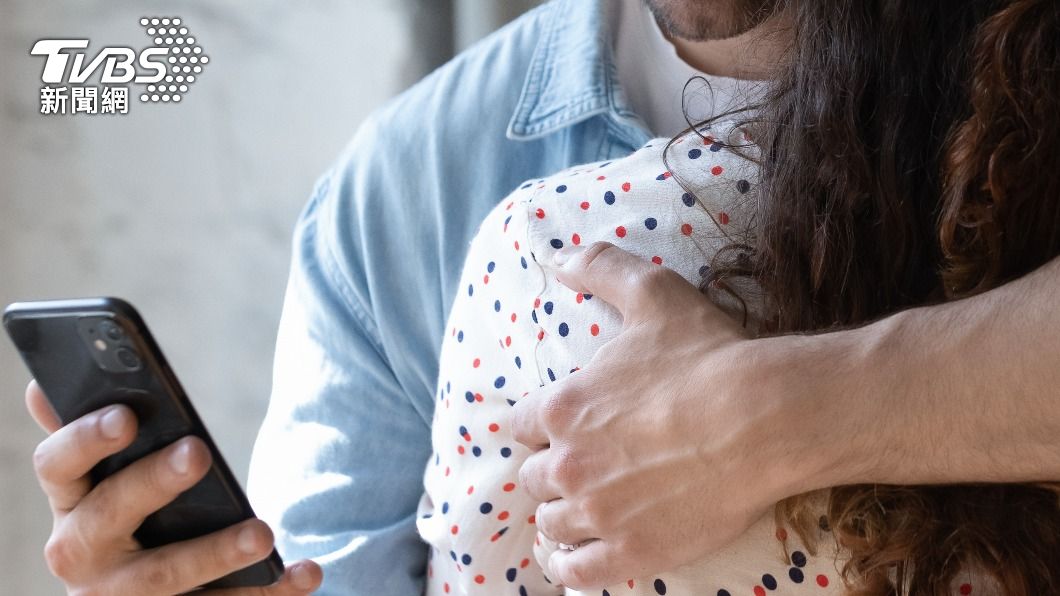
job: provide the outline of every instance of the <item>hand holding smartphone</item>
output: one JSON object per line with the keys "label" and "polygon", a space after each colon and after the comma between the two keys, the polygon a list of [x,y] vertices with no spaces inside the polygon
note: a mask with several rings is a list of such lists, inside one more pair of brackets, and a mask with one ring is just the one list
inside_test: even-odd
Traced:
{"label": "hand holding smartphone", "polygon": [[[50,497],[57,520],[53,540],[63,529],[59,516],[77,517],[78,528],[91,528],[89,540],[121,523],[101,523],[100,517],[119,517],[123,512],[110,510],[123,499],[116,489],[123,486],[131,493],[136,484],[162,478],[163,456],[177,462],[182,450],[198,448],[205,475],[158,510],[144,511],[140,525],[129,528],[145,555],[129,561],[143,568],[168,555],[169,571],[188,572],[171,567],[192,562],[188,549],[209,543],[216,546],[222,535],[261,522],[246,522],[254,517],[252,509],[141,318],[129,304],[114,298],[85,299],[12,304],[4,313],[3,323],[62,426],[38,448],[38,475]],[[202,584],[212,588],[266,586],[285,579],[265,593],[304,593],[319,583],[319,569],[311,563],[297,565],[303,583],[284,575],[283,563],[274,549],[264,559],[240,568],[224,567],[218,559],[238,562],[238,556],[216,551],[209,560],[224,570]],[[134,412],[139,428],[120,450],[93,458],[92,452],[106,449],[106,417],[116,403]],[[79,460],[86,464],[87,481],[75,476]],[[75,515],[81,503],[91,503],[80,516]],[[27,396],[33,411],[34,402],[40,394]],[[69,500],[67,511],[59,501]],[[177,441],[189,435],[197,439]],[[130,509],[145,505],[133,502]]]}

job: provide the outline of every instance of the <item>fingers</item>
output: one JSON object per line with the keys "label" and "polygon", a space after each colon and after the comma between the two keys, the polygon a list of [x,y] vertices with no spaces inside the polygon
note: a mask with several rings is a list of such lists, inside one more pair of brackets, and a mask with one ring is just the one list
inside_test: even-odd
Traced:
{"label": "fingers", "polygon": [[547,399],[545,391],[535,391],[523,397],[513,406],[511,426],[514,439],[518,442],[532,449],[540,449],[549,446],[549,438],[546,428],[544,403]]}
{"label": "fingers", "polygon": [[270,554],[273,547],[273,534],[265,523],[256,519],[251,519],[205,536],[144,551],[111,578],[112,587],[103,593],[125,594],[132,586],[137,594],[172,594],[183,593],[264,559]]}
{"label": "fingers", "polygon": [[288,566],[282,578],[276,583],[267,587],[214,590],[198,593],[204,596],[304,596],[320,587],[323,577],[323,573],[319,565],[312,561],[306,560]]}
{"label": "fingers", "polygon": [[590,529],[585,523],[587,519],[572,502],[564,499],[558,499],[539,504],[535,514],[535,521],[538,531],[554,542],[567,545],[579,545],[588,541],[594,537]]}
{"label": "fingers", "polygon": [[85,496],[64,522],[70,526],[68,530],[96,544],[127,539],[142,523],[145,518],[170,502],[201,479],[209,469],[212,460],[207,446],[198,437],[184,437],[163,449],[134,462],[103,481]]}
{"label": "fingers", "polygon": [[62,426],[61,422],[52,409],[45,395],[34,378],[29,383],[25,392],[25,403],[31,415],[41,428],[50,434],[56,431]]}
{"label": "fingers", "polygon": [[532,454],[526,459],[520,468],[519,474],[520,484],[535,501],[546,502],[563,497],[561,489],[555,482],[557,475],[552,472],[552,453],[550,449],[543,449]]}
{"label": "fingers", "polygon": [[[87,474],[100,460],[121,450],[134,440],[136,433],[135,415],[125,406],[111,406],[89,414],[56,430],[39,444],[34,454],[34,464],[37,477],[55,512],[64,513],[72,510],[91,488]],[[32,386],[27,391],[27,403],[37,401],[39,390],[33,390]]]}
{"label": "fingers", "polygon": [[596,242],[585,248],[575,247],[565,248],[560,252],[566,259],[556,273],[558,280],[573,290],[591,294],[600,298],[618,309],[627,323],[641,314],[651,312],[659,297],[660,289],[672,286],[670,278],[684,280],[668,269],[653,264],[607,242]]}
{"label": "fingers", "polygon": [[[639,574],[621,562],[606,542],[599,540],[595,540],[578,546],[575,550],[556,550],[549,556],[549,577],[567,587],[577,590],[588,590],[618,583],[624,581],[629,577],[635,577]],[[622,570],[628,577],[615,577],[612,569]]]}

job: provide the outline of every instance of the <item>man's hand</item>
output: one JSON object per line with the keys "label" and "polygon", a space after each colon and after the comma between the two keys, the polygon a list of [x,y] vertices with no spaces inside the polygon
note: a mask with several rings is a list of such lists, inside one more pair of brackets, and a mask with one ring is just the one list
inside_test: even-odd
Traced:
{"label": "man's hand", "polygon": [[[54,521],[52,534],[45,548],[45,558],[53,574],[63,581],[71,595],[168,595],[186,592],[265,558],[273,548],[272,531],[260,520],[249,520],[207,536],[143,551],[132,535],[149,513],[154,512],[199,481],[211,467],[210,452],[200,440],[189,436],[128,466],[93,488],[87,474],[99,461],[131,444],[137,434],[135,416],[126,407],[114,406],[89,414],[61,428],[36,382],[31,382],[26,391],[26,405],[38,424],[51,434],[39,444],[34,455],[35,472],[50,502]],[[310,593],[323,580],[320,568],[309,560],[290,565],[282,579],[271,587],[195,593],[234,596],[298,596]]]}
{"label": "man's hand", "polygon": [[550,577],[574,589],[587,589],[665,571],[697,559],[735,539],[782,498],[805,490],[800,473],[809,462],[800,461],[799,438],[808,412],[779,387],[764,351],[788,349],[765,340],[749,340],[738,325],[677,273],[642,260],[605,242],[573,252],[556,276],[566,286],[601,298],[621,311],[624,322],[621,334],[603,347],[583,370],[526,396],[515,405],[513,428],[517,441],[537,450],[523,465],[520,476],[524,488],[543,503],[535,515],[539,531],[556,542],[582,546],[554,552],[549,562]]}

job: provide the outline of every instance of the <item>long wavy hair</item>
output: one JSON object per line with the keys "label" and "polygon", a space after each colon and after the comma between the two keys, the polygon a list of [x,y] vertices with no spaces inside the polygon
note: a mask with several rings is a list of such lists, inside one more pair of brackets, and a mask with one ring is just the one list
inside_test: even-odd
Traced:
{"label": "long wavy hair", "polygon": [[[779,66],[768,95],[748,119],[762,156],[754,235],[737,239],[713,258],[700,288],[707,294],[734,291],[727,278],[753,278],[771,306],[765,333],[819,332],[864,324],[905,308],[968,297],[1022,276],[1060,254],[1060,0],[782,0],[776,8],[792,24],[789,59]],[[978,484],[906,487],[875,485],[830,488],[826,518],[813,516],[807,494],[787,499],[776,509],[813,550],[818,523],[829,528],[850,557],[841,572],[851,594],[948,595],[959,570],[972,568],[995,579],[1005,594],[1020,596],[1060,594],[1060,484]]]}

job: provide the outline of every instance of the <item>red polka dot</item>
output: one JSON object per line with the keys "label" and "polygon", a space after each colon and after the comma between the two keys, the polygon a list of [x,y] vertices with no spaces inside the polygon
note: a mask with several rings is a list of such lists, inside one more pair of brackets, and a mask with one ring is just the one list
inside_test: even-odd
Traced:
{"label": "red polka dot", "polygon": [[615,231],[617,237],[622,238],[626,236],[626,229],[622,226],[618,226]]}
{"label": "red polka dot", "polygon": [[828,577],[822,574],[821,575],[817,575],[816,580],[817,584],[822,587],[828,587],[829,583]]}
{"label": "red polka dot", "polygon": [[520,564],[520,568],[525,568],[529,565],[529,561],[530,562],[528,558],[524,558],[521,562]]}
{"label": "red polka dot", "polygon": [[671,172],[667,171],[663,173],[662,176],[663,179],[667,179],[671,177],[672,176]]}
{"label": "red polka dot", "polygon": [[633,589],[635,584],[634,580],[633,579],[629,579],[628,581],[627,579],[627,584],[630,589]]}
{"label": "red polka dot", "polygon": [[498,520],[503,521],[507,520],[510,516],[510,512],[506,510],[501,512],[498,516]]}
{"label": "red polka dot", "polygon": [[753,590],[755,595],[756,596],[765,596],[766,592],[764,588],[762,586],[756,585]]}
{"label": "red polka dot", "polygon": [[450,474],[450,467],[447,466],[444,473],[444,476],[448,477]]}
{"label": "red polka dot", "polygon": [[477,368],[479,367],[481,363],[479,358],[475,358],[472,364],[473,368]]}
{"label": "red polka dot", "polygon": [[465,449],[463,445],[458,445],[457,450],[460,455],[462,455],[465,453]]}
{"label": "red polka dot", "polygon": [[518,241],[515,241],[514,244],[514,248],[517,252],[520,248],[520,246]]}
{"label": "red polka dot", "polygon": [[545,217],[545,213],[543,209],[540,208],[536,210],[536,217],[540,219],[542,219]]}
{"label": "red polka dot", "polygon": [[576,303],[580,304],[583,302],[584,298],[584,294],[580,292],[579,291],[576,295]]}
{"label": "red polka dot", "polygon": [[489,276],[487,273],[483,278],[483,282],[484,284],[488,284],[489,282]]}
{"label": "red polka dot", "polygon": [[730,220],[729,215],[725,212],[720,212],[718,218],[719,223],[723,225],[727,225],[728,224]]}
{"label": "red polka dot", "polygon": [[449,592],[450,594],[450,587],[448,583],[446,581],[443,586],[444,592],[448,594]]}
{"label": "red polka dot", "polygon": [[579,245],[581,241],[579,234],[575,233],[574,233],[571,240],[574,245]]}
{"label": "red polka dot", "polygon": [[580,203],[580,208],[583,210],[588,210],[590,206],[590,202],[584,201]]}
{"label": "red polka dot", "polygon": [[709,145],[714,143],[715,141],[714,137],[710,135],[706,135],[703,140],[704,145]]}
{"label": "red polka dot", "polygon": [[453,525],[451,528],[451,534],[455,535],[458,534],[459,530],[458,526],[457,525]]}
{"label": "red polka dot", "polygon": [[510,347],[511,343],[512,343],[511,336],[506,336],[504,343],[506,347]]}
{"label": "red polka dot", "polygon": [[470,485],[467,490],[467,494],[470,495],[474,492],[474,486],[472,485]]}
{"label": "red polka dot", "polygon": [[962,596],[967,596],[971,594],[973,590],[971,584],[965,583],[959,587],[959,591]]}
{"label": "red polka dot", "polygon": [[540,306],[541,302],[540,298],[535,298],[534,305],[533,303],[533,308],[537,308]]}
{"label": "red polka dot", "polygon": [[474,581],[479,584],[483,584],[485,582],[485,578],[484,576],[480,574],[475,576]]}
{"label": "red polka dot", "polygon": [[592,336],[598,336],[600,329],[598,324],[594,323],[595,324],[592,324],[590,328],[590,332]]}
{"label": "red polka dot", "polygon": [[692,231],[692,227],[689,223],[684,223],[681,227],[681,232],[682,234],[687,236],[691,235]]}
{"label": "red polka dot", "polygon": [[631,188],[631,184],[628,182],[624,182],[621,187],[623,191],[628,192]]}
{"label": "red polka dot", "polygon": [[605,176],[601,175],[597,177],[598,182],[599,180],[603,180],[607,177]]}
{"label": "red polka dot", "polygon": [[514,490],[516,486],[514,483],[508,482],[510,483],[506,483],[503,487],[504,492],[510,492]]}
{"label": "red polka dot", "polygon": [[659,256],[653,256],[651,260],[654,264],[659,265],[663,264],[663,259]]}
{"label": "red polka dot", "polygon": [[482,402],[484,398],[483,397],[480,393],[476,393],[475,392],[474,397],[477,402]]}
{"label": "red polka dot", "polygon": [[514,204],[514,201],[512,201],[506,206],[506,210],[510,210]]}
{"label": "red polka dot", "polygon": [[512,323],[516,322],[517,318],[516,312],[515,314],[513,311],[510,318]]}
{"label": "red polka dot", "polygon": [[536,515],[530,515],[527,520],[529,524],[536,524]]}
{"label": "red polka dot", "polygon": [[787,532],[785,528],[777,528],[775,535],[778,540],[782,542],[786,541],[788,537]]}
{"label": "red polka dot", "polygon": [[498,432],[500,427],[497,423],[491,423],[488,427],[489,431],[492,432]]}
{"label": "red polka dot", "polygon": [[711,169],[711,173],[715,176],[718,176],[722,174],[724,170],[721,166],[715,166]]}
{"label": "red polka dot", "polygon": [[543,330],[539,330],[539,332],[537,336],[537,338],[539,341],[543,340],[544,335],[544,331]]}

